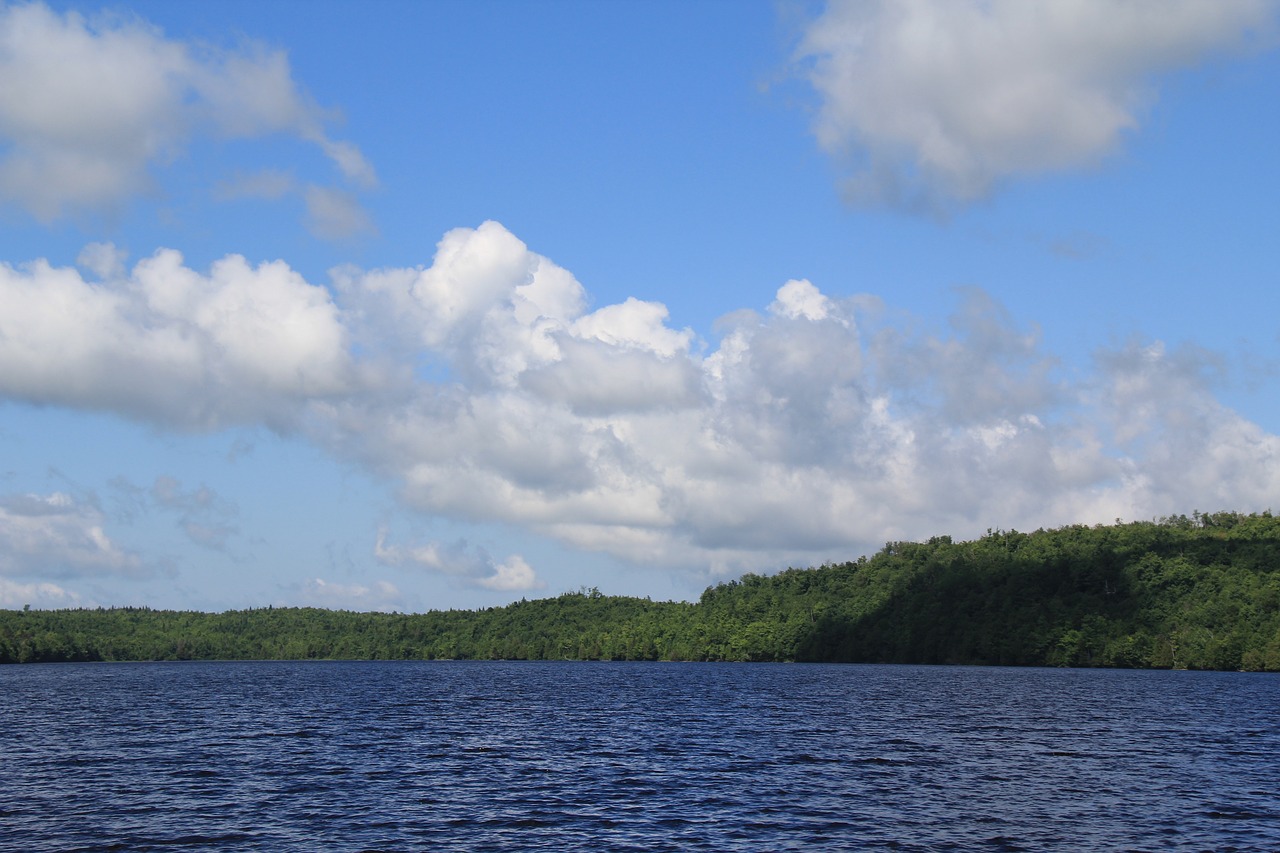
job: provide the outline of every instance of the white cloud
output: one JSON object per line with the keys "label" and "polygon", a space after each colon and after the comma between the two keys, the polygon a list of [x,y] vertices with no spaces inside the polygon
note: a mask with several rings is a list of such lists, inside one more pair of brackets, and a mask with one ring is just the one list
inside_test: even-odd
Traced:
{"label": "white cloud", "polygon": [[511,387],[525,369],[554,362],[561,356],[557,339],[582,312],[586,293],[573,276],[547,259],[528,250],[525,244],[496,222],[489,221],[476,228],[458,228],[447,233],[438,244],[433,262],[428,268],[375,270],[367,273],[352,269],[335,271],[335,283],[356,322],[362,340],[373,351],[389,351],[395,359],[414,361],[426,350],[432,358],[446,359],[455,373],[473,384]]}
{"label": "white cloud", "polygon": [[[736,310],[719,325],[719,341],[706,344],[670,324],[665,306],[636,299],[586,312],[587,294],[573,276],[493,222],[445,234],[430,266],[336,273],[337,301],[280,263],[252,267],[232,256],[202,275],[184,266],[176,253],[160,251],[120,278],[95,283],[45,264],[0,269],[0,396],[29,402],[99,409],[187,429],[260,422],[287,426],[397,485],[403,504],[428,515],[511,526],[639,563],[730,572],[846,558],[898,539],[1159,515],[1199,508],[1264,509],[1280,490],[1280,440],[1225,408],[1214,398],[1217,364],[1209,353],[1145,342],[1100,355],[1092,373],[1065,377],[1037,334],[979,290],[959,291],[959,305],[943,328],[876,308],[872,298],[834,298],[806,280],[786,281],[763,311]],[[499,561],[463,544],[390,544],[384,533],[374,553],[383,563],[441,573],[478,586],[508,589],[538,581],[518,554]],[[151,500],[170,501],[177,513],[199,502],[199,491],[158,483]],[[195,519],[216,542],[217,513]]]}
{"label": "white cloud", "polygon": [[565,403],[576,413],[590,415],[681,408],[697,405],[702,395],[701,376],[695,361],[684,357],[665,358],[642,349],[566,338],[558,341],[562,357],[553,363],[526,371],[522,376],[522,386],[544,401]]}
{"label": "white cloud", "polygon": [[630,296],[624,303],[603,307],[592,313],[576,320],[571,327],[572,334],[580,338],[597,340],[607,344],[644,350],[661,356],[670,357],[687,351],[693,336],[690,330],[676,331],[667,327],[668,310],[664,304],[642,301]]}
{"label": "white cloud", "polygon": [[533,568],[519,555],[512,555],[502,562],[496,562],[482,549],[472,549],[463,541],[450,545],[434,542],[409,546],[394,545],[387,542],[388,531],[384,528],[379,531],[373,555],[380,563],[390,566],[410,566],[433,573],[456,577],[467,585],[497,591],[525,591],[544,588],[545,584],[538,578]]}
{"label": "white cloud", "polygon": [[1056,360],[1040,351],[1038,330],[1017,330],[1007,312],[980,289],[961,290],[962,303],[949,322],[957,337],[945,338],[930,335],[913,337],[898,329],[884,329],[872,340],[870,350],[881,379],[896,392],[900,405],[912,405],[921,413],[931,410],[943,424],[966,423],[1000,417],[1013,420],[1028,412],[1043,411],[1059,400],[1060,388],[1052,378]]}
{"label": "white cloud", "polygon": [[1212,54],[1249,45],[1250,37],[1273,27],[1276,4],[1270,0],[1131,0],[1119,4],[1110,0],[844,0],[834,0],[809,26],[796,57],[821,98],[814,128],[821,145],[847,169],[846,195],[855,202],[937,211],[982,198],[1005,178],[1092,165],[1119,146],[1124,134],[1135,129],[1153,96],[1156,75],[1195,63]]}
{"label": "white cloud", "polygon": [[192,137],[249,138],[282,132],[315,144],[331,159],[346,179],[365,189],[377,183],[372,169],[352,143],[330,139],[324,129],[324,114],[295,84],[285,53],[249,43],[234,50],[217,50],[174,41],[141,19],[125,15],[104,15],[88,18],[74,12],[59,15],[40,2],[0,7],[0,142],[7,143],[0,157],[0,199],[23,207],[44,223],[81,210],[111,210],[152,187],[152,171],[178,156]]}
{"label": "white cloud", "polygon": [[1132,342],[1123,348],[1098,354],[1102,383],[1099,410],[1108,420],[1117,442],[1132,459],[1141,461],[1132,474],[1134,501],[1159,506],[1161,513],[1237,506],[1270,507],[1280,493],[1280,436],[1270,434],[1216,402],[1211,392],[1224,371],[1218,357],[1189,345],[1169,351],[1162,343]]}
{"label": "white cloud", "polygon": [[[343,293],[362,307],[363,337],[421,342],[401,355],[436,359],[439,382],[413,381],[375,408],[339,405],[325,442],[401,483],[403,500],[424,512],[477,521],[501,521],[638,562],[737,570],[848,556],[892,539],[944,532],[972,536],[991,526],[1025,527],[1181,512],[1198,487],[1177,481],[1178,463],[1163,448],[1176,447],[1173,432],[1209,441],[1215,459],[1245,459],[1275,440],[1218,406],[1208,389],[1187,386],[1165,369],[1142,374],[1161,391],[1159,424],[1112,416],[1133,405],[1135,377],[1102,366],[1092,377],[1068,383],[1034,328],[1020,328],[1003,308],[979,290],[965,290],[946,330],[920,331],[863,313],[870,299],[836,300],[802,279],[784,283],[765,315],[741,310],[726,320],[718,346],[704,355],[691,350],[691,333],[668,327],[665,306],[633,300],[581,314],[580,288],[567,273],[557,272],[563,298],[538,311],[525,311],[515,294],[536,270],[554,266],[490,222],[481,229],[452,231],[426,270],[345,271]],[[1246,508],[1260,507],[1280,468],[1280,459],[1263,454],[1260,470],[1235,469]],[[445,564],[438,543],[411,559],[440,572]],[[1234,507],[1232,484],[1214,483],[1212,492]],[[382,559],[409,561],[408,553],[386,550]],[[1208,424],[1235,424],[1206,434]]]}
{"label": "white cloud", "polygon": [[345,584],[328,581],[318,577],[309,580],[302,585],[302,596],[311,605],[333,609],[392,612],[403,608],[401,592],[390,582],[383,580],[376,581],[370,586],[357,583]]}
{"label": "white cloud", "polygon": [[[146,576],[155,570],[138,556],[114,543],[106,533],[104,513],[93,503],[58,491],[47,495],[15,494],[0,496],[0,574],[17,577],[26,576],[43,578],[100,575]],[[53,589],[45,589],[44,595],[54,595]]]}
{"label": "white cloud", "polygon": [[546,587],[538,580],[534,571],[520,556],[514,555],[507,560],[494,566],[494,573],[490,576],[476,579],[477,585],[491,590],[508,592],[513,591],[527,591]]}
{"label": "white cloud", "polygon": [[19,583],[0,577],[0,607],[14,609],[28,605],[42,609],[52,609],[71,608],[84,606],[79,595],[58,585],[47,582]]}
{"label": "white cloud", "polygon": [[778,290],[776,300],[770,307],[771,313],[794,319],[801,318],[814,321],[824,320],[832,314],[831,302],[809,280],[791,280]]}
{"label": "white cloud", "polygon": [[[37,261],[17,269],[0,263],[0,395],[34,403],[100,409],[189,428],[211,428],[237,422],[264,422],[287,427],[307,401],[350,392],[357,382],[348,348],[348,338],[337,309],[324,288],[311,286],[281,261],[253,267],[236,255],[217,262],[206,277],[185,266],[178,252],[161,251],[137,264],[129,276],[92,281],[71,270]],[[119,264],[104,263],[110,252],[99,247],[84,261],[119,276]]]}

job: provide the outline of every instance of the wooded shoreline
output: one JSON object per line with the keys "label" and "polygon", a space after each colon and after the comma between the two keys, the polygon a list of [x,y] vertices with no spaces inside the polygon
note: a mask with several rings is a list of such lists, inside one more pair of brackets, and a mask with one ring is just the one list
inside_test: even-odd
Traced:
{"label": "wooded shoreline", "polygon": [[425,659],[785,661],[1068,666],[1280,671],[1280,519],[1266,513],[1196,513],[1153,521],[1023,532],[997,530],[969,543],[938,536],[923,542],[890,542],[877,554],[854,561],[763,576],[753,574],[708,588],[696,604],[603,595],[595,589],[481,610],[399,614],[270,607],[221,613],[123,608],[51,610],[0,610],[0,663],[224,659]]}

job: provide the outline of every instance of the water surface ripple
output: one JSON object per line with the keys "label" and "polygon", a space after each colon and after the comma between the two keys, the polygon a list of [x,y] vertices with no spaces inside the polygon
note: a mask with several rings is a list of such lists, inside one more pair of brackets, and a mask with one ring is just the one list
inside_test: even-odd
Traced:
{"label": "water surface ripple", "polygon": [[196,850],[473,851],[1108,850],[1280,850],[1280,677],[1252,674],[816,665],[444,662],[210,662],[206,663],[32,665],[0,669],[0,849],[16,851]]}

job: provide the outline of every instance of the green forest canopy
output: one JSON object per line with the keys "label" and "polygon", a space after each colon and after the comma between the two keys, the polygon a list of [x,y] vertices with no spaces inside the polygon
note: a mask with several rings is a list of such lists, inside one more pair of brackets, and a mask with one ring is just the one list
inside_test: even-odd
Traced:
{"label": "green forest canopy", "polygon": [[595,589],[475,611],[433,611],[421,614],[365,613],[307,608],[270,608],[215,613],[127,608],[54,610],[0,610],[0,662],[244,659],[528,659],[885,662],[901,663],[1137,667],[1280,671],[1280,520],[1270,514],[1196,513],[1151,521],[1024,532],[997,530],[969,543],[938,536],[923,542],[891,542],[872,557],[764,576],[752,574],[708,588],[696,604],[604,595]]}

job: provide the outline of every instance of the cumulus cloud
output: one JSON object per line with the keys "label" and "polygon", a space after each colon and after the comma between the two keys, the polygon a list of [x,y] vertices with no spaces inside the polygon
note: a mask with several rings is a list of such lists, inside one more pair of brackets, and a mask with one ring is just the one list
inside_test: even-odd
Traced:
{"label": "cumulus cloud", "polygon": [[833,0],[808,28],[795,57],[821,98],[814,127],[819,142],[847,171],[845,193],[854,202],[939,212],[983,197],[1006,178],[1092,165],[1117,148],[1125,133],[1135,130],[1153,98],[1158,74],[1193,64],[1212,54],[1244,47],[1273,27],[1276,4],[1270,0],[1127,0],[1051,0],[1029,3],[1018,0]]}
{"label": "cumulus cloud", "polygon": [[[375,408],[337,404],[324,441],[399,482],[404,501],[425,512],[478,521],[504,521],[588,549],[661,565],[710,566],[726,571],[843,556],[883,542],[945,531],[973,535],[993,525],[1026,527],[1170,513],[1203,502],[1205,494],[1237,495],[1259,507],[1280,471],[1280,461],[1262,452],[1275,440],[1218,405],[1209,387],[1180,380],[1179,356],[1154,349],[1141,386],[1122,357],[1101,355],[1095,375],[1068,382],[1034,326],[1022,326],[980,289],[957,291],[957,307],[943,329],[920,328],[920,321],[886,323],[868,298],[834,299],[804,279],[785,282],[764,312],[738,311],[724,319],[718,344],[704,353],[689,331],[669,327],[665,306],[633,299],[587,313],[580,284],[494,223],[447,234],[431,266],[414,270],[343,271],[342,284],[370,340],[397,340],[412,359],[428,352],[436,367]],[[1174,435],[1215,445],[1213,459],[1262,458],[1243,492],[1215,479],[1209,463],[1188,481],[1174,459]],[[1159,420],[1134,419],[1138,390],[1155,397]],[[437,544],[414,558],[426,568],[446,565]],[[409,551],[382,542],[382,560],[410,562]]]}
{"label": "cumulus cloud", "polygon": [[[333,453],[395,483],[403,504],[424,514],[510,526],[639,563],[728,573],[847,558],[895,539],[1146,517],[1209,507],[1263,509],[1280,489],[1280,440],[1221,405],[1214,396],[1220,367],[1210,353],[1145,340],[1099,354],[1093,370],[1067,376],[1032,325],[1021,322],[979,289],[957,291],[955,310],[942,326],[877,308],[872,297],[836,298],[806,279],[784,282],[769,304],[728,314],[709,343],[672,324],[664,305],[635,299],[590,309],[586,291],[570,272],[534,252],[498,223],[446,233],[430,264],[415,268],[335,271],[333,297],[279,263],[254,267],[232,256],[204,275],[184,267],[176,253],[160,251],[118,279],[89,282],[72,270],[0,267],[0,393],[9,399],[103,410],[183,428],[212,428],[231,423],[285,423]],[[536,587],[537,573],[517,554],[500,561],[464,545],[394,543],[384,531],[373,554],[383,564],[441,573],[470,584],[506,591]],[[194,507],[201,492],[158,481],[149,499]],[[98,248],[105,269],[118,269],[109,250]]]}
{"label": "cumulus cloud", "polygon": [[454,576],[467,585],[498,591],[525,591],[544,588],[545,584],[538,578],[533,568],[519,555],[512,555],[500,562],[493,560],[484,549],[471,549],[464,540],[447,545],[437,542],[406,546],[391,544],[387,541],[388,531],[384,528],[379,531],[374,551],[375,558],[383,565],[418,568],[432,573]]}
{"label": "cumulus cloud", "polygon": [[496,564],[491,575],[476,580],[477,585],[491,590],[508,592],[513,591],[525,591],[545,588],[545,583],[538,580],[534,571],[519,555],[513,555],[503,562]]}
{"label": "cumulus cloud", "polygon": [[353,369],[346,330],[326,288],[310,285],[281,261],[252,266],[239,255],[220,259],[205,276],[185,266],[179,253],[165,249],[139,262],[126,278],[112,249],[98,245],[81,260],[108,278],[86,279],[75,270],[38,261],[16,268],[0,263],[0,393],[10,399],[119,412],[130,417],[188,428],[209,428],[244,422],[287,426],[306,402],[350,392],[359,381]]}
{"label": "cumulus cloud", "polygon": [[642,301],[630,296],[626,301],[620,304],[603,307],[588,315],[575,320],[571,328],[575,336],[589,340],[593,339],[608,344],[650,352],[663,357],[674,356],[688,349],[693,336],[690,330],[676,331],[667,327],[668,310],[664,304]]}
{"label": "cumulus cloud", "polygon": [[362,320],[363,337],[383,348],[393,344],[392,356],[411,359],[423,349],[449,362],[453,369],[471,382],[510,387],[524,370],[558,360],[560,352],[556,337],[565,332],[567,323],[582,315],[586,291],[567,271],[543,257],[529,251],[525,244],[496,222],[489,221],[476,228],[453,229],[439,242],[433,263],[425,268],[375,270],[367,273],[352,269],[338,271],[335,283],[353,312]]}
{"label": "cumulus cloud", "polygon": [[[80,577],[98,575],[143,576],[153,573],[154,567],[147,564],[137,555],[113,542],[104,530],[105,518],[100,508],[92,501],[75,498],[61,491],[45,495],[31,494],[13,494],[0,496],[0,574],[18,577]],[[57,597],[54,590],[41,587],[43,595]]]}
{"label": "cumulus cloud", "polygon": [[89,19],[75,12],[60,14],[40,3],[0,6],[0,142],[0,200],[23,207],[44,223],[81,210],[109,211],[152,187],[152,171],[179,156],[188,141],[199,134],[232,140],[284,133],[317,145],[351,184],[365,189],[376,184],[374,171],[354,144],[328,137],[325,113],[298,88],[284,53],[251,43],[222,50],[175,41],[137,17],[104,14]]}

